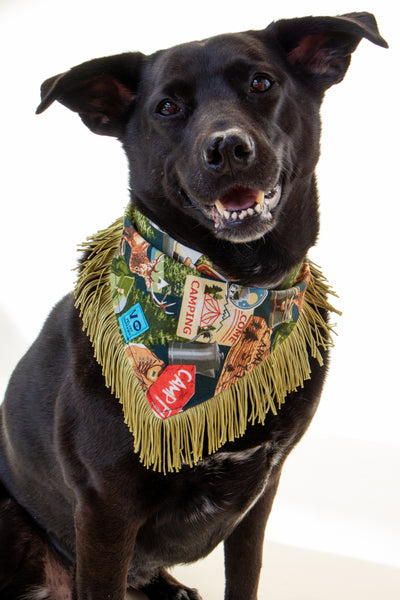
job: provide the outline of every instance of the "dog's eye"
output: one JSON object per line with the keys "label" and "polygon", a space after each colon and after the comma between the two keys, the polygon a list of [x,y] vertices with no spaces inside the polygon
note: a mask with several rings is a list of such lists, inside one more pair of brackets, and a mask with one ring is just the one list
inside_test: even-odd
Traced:
{"label": "dog's eye", "polygon": [[272,86],[272,81],[265,75],[263,75],[259,74],[261,75],[256,75],[252,81],[250,87],[250,91],[254,93],[262,93],[268,91]]}
{"label": "dog's eye", "polygon": [[157,108],[157,112],[163,116],[172,116],[182,112],[181,108],[178,105],[171,101],[167,100],[163,100],[158,106]]}

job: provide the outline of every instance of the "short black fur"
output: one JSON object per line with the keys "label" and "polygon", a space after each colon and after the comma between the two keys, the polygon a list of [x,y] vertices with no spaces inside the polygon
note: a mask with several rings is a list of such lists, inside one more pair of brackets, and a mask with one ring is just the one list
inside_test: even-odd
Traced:
{"label": "short black fur", "polygon": [[[256,600],[264,532],[286,456],[306,431],[317,407],[326,369],[311,358],[312,376],[299,391],[290,395],[276,416],[268,412],[264,425],[249,426],[244,436],[193,467],[165,475],[143,468],[132,449],[132,437],[124,423],[121,406],[107,389],[71,297],[66,297],[54,308],[35,343],[21,360],[10,381],[0,416],[0,600],[23,598],[123,600],[127,587],[142,589],[150,600],[200,600],[200,593],[175,581],[165,569],[175,564],[194,561],[208,554],[219,542],[225,542],[226,600]],[[130,53],[93,60],[44,82],[39,113],[56,100],[78,113],[92,132],[118,137],[128,157],[132,203],[174,238],[205,253],[228,279],[252,285],[275,286],[300,262],[317,239],[319,221],[315,169],[319,154],[320,106],[326,89],[344,78],[351,55],[363,37],[385,48],[372,14],[354,13],[340,17],[312,17],[274,22],[266,30],[223,35],[151,54]],[[261,192],[262,208],[255,206]]]}

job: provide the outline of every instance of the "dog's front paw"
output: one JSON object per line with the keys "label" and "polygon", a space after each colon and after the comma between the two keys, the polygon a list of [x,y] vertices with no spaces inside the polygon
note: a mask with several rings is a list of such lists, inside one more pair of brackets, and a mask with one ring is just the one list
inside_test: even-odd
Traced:
{"label": "dog's front paw", "polygon": [[172,586],[166,587],[160,587],[154,584],[149,585],[141,590],[145,593],[149,600],[202,600],[202,598],[197,590],[192,588],[188,588],[183,586],[179,587]]}
{"label": "dog's front paw", "polygon": [[163,571],[150,583],[141,588],[141,591],[147,596],[149,600],[202,600],[202,598],[197,590],[192,588],[189,588],[180,583],[176,580],[167,572]]}
{"label": "dog's front paw", "polygon": [[174,600],[202,600],[201,596],[200,595],[196,589],[190,588],[180,588],[182,589],[176,591],[176,593],[172,596],[168,598],[170,598]]}

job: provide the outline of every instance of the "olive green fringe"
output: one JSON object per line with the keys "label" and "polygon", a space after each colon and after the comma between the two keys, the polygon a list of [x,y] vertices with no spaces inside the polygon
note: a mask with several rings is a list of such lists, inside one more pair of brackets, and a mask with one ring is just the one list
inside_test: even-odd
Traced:
{"label": "olive green fringe", "polygon": [[[312,276],[304,298],[303,308],[296,326],[287,339],[266,359],[240,380],[216,396],[192,408],[163,420],[154,414],[128,362],[111,300],[110,273],[111,262],[120,243],[123,221],[121,217],[110,227],[97,233],[81,246],[85,254],[75,289],[76,304],[83,322],[83,327],[92,343],[95,357],[102,367],[106,384],[121,402],[126,423],[133,435],[133,446],[144,466],[163,473],[180,470],[184,464],[193,467],[206,454],[213,454],[224,444],[243,435],[249,424],[264,423],[267,412],[277,413],[288,394],[303,386],[304,381],[310,378],[311,370],[309,359],[310,354],[321,366],[324,362],[320,351],[332,346],[332,326],[325,321],[319,310],[339,313],[327,300],[328,294],[334,294],[322,274],[314,264],[310,263]],[[204,449],[205,439],[209,447]]]}

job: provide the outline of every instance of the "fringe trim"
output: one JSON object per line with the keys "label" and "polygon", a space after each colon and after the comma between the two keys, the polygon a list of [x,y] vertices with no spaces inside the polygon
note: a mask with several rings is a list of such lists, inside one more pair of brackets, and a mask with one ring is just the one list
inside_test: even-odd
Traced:
{"label": "fringe trim", "polygon": [[162,420],[154,414],[128,362],[112,304],[109,278],[111,262],[120,242],[123,221],[122,217],[108,228],[100,231],[83,244],[81,249],[86,253],[75,288],[76,304],[83,322],[83,326],[94,348],[94,356],[102,367],[106,384],[122,404],[125,422],[133,435],[133,447],[145,467],[164,473],[180,470],[184,464],[192,467],[203,458],[205,438],[208,442],[207,455],[216,452],[222,445],[244,435],[248,424],[263,423],[269,410],[276,415],[287,395],[301,387],[310,376],[309,353],[322,367],[323,361],[321,351],[333,345],[332,337],[333,327],[325,321],[320,311],[340,313],[327,300],[328,294],[335,295],[319,269],[311,262],[311,280],[307,288],[300,317],[295,328],[286,340],[265,360],[239,381],[216,396],[186,411]]}

